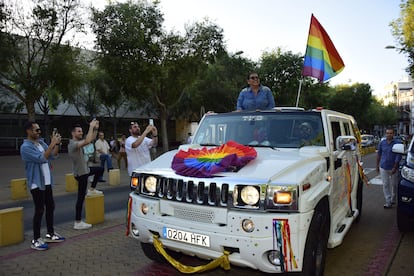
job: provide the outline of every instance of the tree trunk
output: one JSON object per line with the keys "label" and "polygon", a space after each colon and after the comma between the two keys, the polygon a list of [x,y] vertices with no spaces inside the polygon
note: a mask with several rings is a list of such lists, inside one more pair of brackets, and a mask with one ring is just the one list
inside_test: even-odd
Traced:
{"label": "tree trunk", "polygon": [[167,152],[169,149],[168,141],[167,122],[168,116],[166,111],[162,106],[160,109],[160,116],[161,130],[162,138],[163,152]]}
{"label": "tree trunk", "polygon": [[50,117],[48,113],[46,111],[44,114],[43,112],[44,123],[42,129],[42,134],[48,144],[50,144],[52,135],[52,132],[50,130]]}
{"label": "tree trunk", "polygon": [[28,120],[31,121],[35,121],[35,102],[33,101],[27,100],[25,103],[26,108],[28,113]]}

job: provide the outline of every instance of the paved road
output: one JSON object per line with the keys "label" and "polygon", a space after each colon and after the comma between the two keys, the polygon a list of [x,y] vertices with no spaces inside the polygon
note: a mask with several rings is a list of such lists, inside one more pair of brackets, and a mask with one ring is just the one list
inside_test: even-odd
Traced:
{"label": "paved road", "polygon": [[[121,208],[113,212],[106,210],[104,223],[94,225],[92,229],[80,231],[72,229],[73,221],[64,221],[56,225],[56,230],[68,239],[62,244],[52,244],[48,251],[42,252],[31,250],[29,244],[32,235],[31,231],[25,231],[25,241],[15,245],[0,248],[0,275],[154,275],[182,275],[168,265],[155,264],[144,256],[138,242],[125,236],[125,210]],[[382,207],[383,202],[381,186],[374,184],[364,188],[363,214],[360,223],[352,227],[341,246],[328,250],[326,269],[326,275],[411,275],[414,270],[414,263],[412,259],[414,252],[414,233],[401,234],[397,231],[395,220],[395,209],[385,210]],[[24,204],[30,205],[31,199],[20,201],[14,201],[10,199],[10,179],[23,177],[23,166],[18,156],[0,157],[0,174],[2,178],[0,185],[0,206],[9,205],[20,206]],[[64,186],[64,174],[70,172],[70,164],[66,155],[62,154],[61,159],[55,163],[54,170],[57,184],[55,190],[57,208],[62,208],[60,198],[64,196],[72,196],[74,193],[66,193]],[[210,272],[202,273],[202,275],[264,275],[257,271],[244,268],[232,267],[230,273],[219,269]],[[128,177],[125,170],[121,170],[121,176],[122,182],[120,186],[110,186],[106,183],[100,184],[101,189],[106,192],[105,201],[111,201],[109,194],[109,189],[128,189]],[[206,262],[190,257],[183,257],[182,262],[192,265]],[[376,176],[373,171],[371,175]]]}

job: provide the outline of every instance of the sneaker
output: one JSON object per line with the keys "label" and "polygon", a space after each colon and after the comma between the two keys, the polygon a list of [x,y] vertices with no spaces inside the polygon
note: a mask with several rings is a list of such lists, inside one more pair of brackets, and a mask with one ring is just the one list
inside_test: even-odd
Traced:
{"label": "sneaker", "polygon": [[45,241],[49,243],[56,242],[56,243],[65,241],[65,238],[60,235],[59,234],[55,232],[54,234],[46,234],[45,239]]}
{"label": "sneaker", "polygon": [[31,248],[36,250],[43,251],[48,249],[48,244],[44,242],[41,238],[36,239],[38,240],[32,240],[31,243]]}
{"label": "sneaker", "polygon": [[77,222],[75,221],[74,225],[74,229],[78,230],[82,230],[91,228],[92,226],[92,225],[87,223],[83,221]]}
{"label": "sneaker", "polygon": [[99,179],[98,182],[106,182],[106,180],[104,179]]}
{"label": "sneaker", "polygon": [[392,207],[392,204],[390,203],[385,203],[384,205],[384,209],[388,209]]}
{"label": "sneaker", "polygon": [[88,189],[87,196],[98,195],[104,194],[103,193],[103,192],[99,190],[95,189]]}

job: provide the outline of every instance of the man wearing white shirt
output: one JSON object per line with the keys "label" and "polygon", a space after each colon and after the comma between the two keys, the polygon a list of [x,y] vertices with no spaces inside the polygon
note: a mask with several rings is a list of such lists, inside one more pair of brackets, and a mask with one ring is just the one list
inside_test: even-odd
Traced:
{"label": "man wearing white shirt", "polygon": [[[151,161],[150,149],[157,146],[158,141],[157,128],[152,125],[148,125],[142,134],[140,129],[138,123],[132,121],[129,129],[130,135],[126,140],[125,145],[125,149],[127,154],[128,166],[128,174],[131,176],[134,169],[138,168],[138,167]],[[152,137],[151,139],[145,136],[151,133]]]}

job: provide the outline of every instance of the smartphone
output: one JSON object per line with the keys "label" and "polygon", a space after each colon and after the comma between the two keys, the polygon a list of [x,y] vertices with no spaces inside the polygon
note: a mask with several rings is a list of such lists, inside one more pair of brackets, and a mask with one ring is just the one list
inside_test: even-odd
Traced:
{"label": "smartphone", "polygon": [[153,125],[152,126],[154,125],[153,119],[149,119],[149,125]]}
{"label": "smartphone", "polygon": [[53,128],[52,136],[53,135],[54,136],[58,133],[57,128]]}

